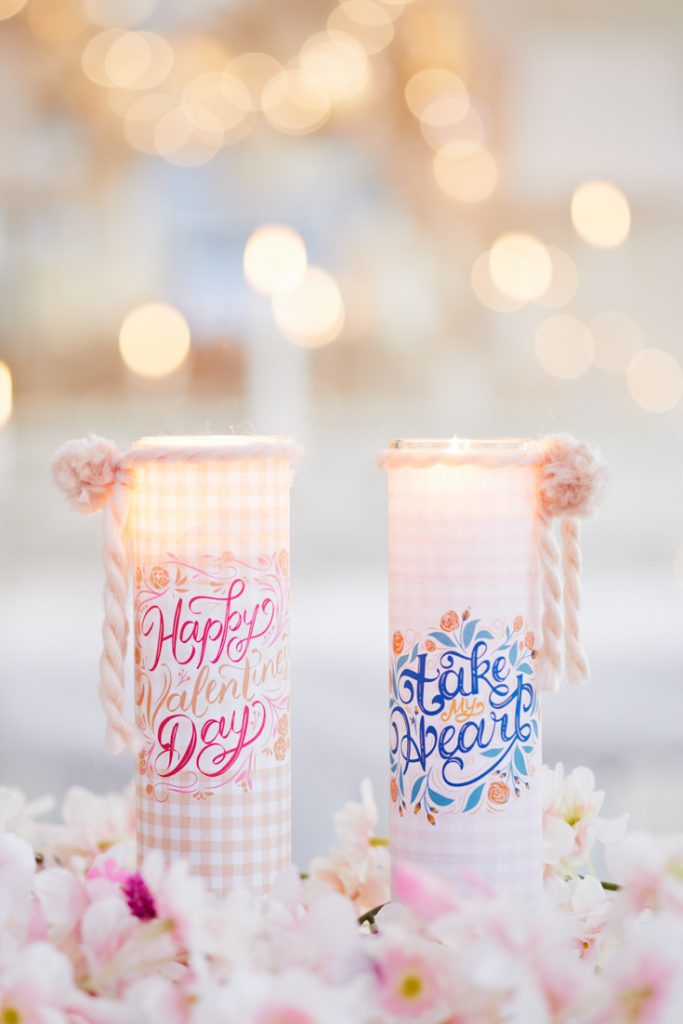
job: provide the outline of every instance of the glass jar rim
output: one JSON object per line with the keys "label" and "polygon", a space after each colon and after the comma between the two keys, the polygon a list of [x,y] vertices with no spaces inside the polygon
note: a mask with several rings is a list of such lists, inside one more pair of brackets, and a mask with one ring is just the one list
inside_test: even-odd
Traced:
{"label": "glass jar rim", "polygon": [[254,444],[275,444],[289,442],[289,438],[279,435],[235,435],[172,435],[144,436],[135,441],[131,447],[135,448],[160,447],[180,448],[193,447],[201,447],[214,448],[218,447],[233,448]]}
{"label": "glass jar rim", "polygon": [[538,440],[527,437],[478,438],[462,438],[455,436],[450,438],[430,438],[394,439],[389,442],[388,449],[394,451],[401,451],[449,453],[460,455],[471,454],[475,455],[498,454],[505,452],[534,452],[538,450]]}

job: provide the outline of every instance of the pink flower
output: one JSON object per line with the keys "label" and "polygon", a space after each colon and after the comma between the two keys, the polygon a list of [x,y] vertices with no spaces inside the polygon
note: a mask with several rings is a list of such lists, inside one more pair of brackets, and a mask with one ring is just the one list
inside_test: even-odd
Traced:
{"label": "pink flower", "polygon": [[624,890],[619,897],[619,905],[632,913],[647,909],[659,911],[669,909],[683,913],[683,834],[656,838],[641,832],[635,832],[628,835],[624,840],[607,851],[607,863],[611,874]]}
{"label": "pink flower", "polygon": [[436,943],[396,931],[387,937],[381,937],[371,951],[377,983],[377,998],[380,1006],[388,1018],[383,1015],[381,1019],[421,1021],[437,1021],[444,1018],[446,1005],[444,983],[448,976],[448,967],[443,949]]}
{"label": "pink flower", "polygon": [[71,965],[66,957],[45,942],[28,944],[12,961],[5,961],[0,968],[0,1020],[5,1024],[60,1024],[72,1018],[66,1015],[68,1010],[84,1002],[83,997],[74,986]]}
{"label": "pink flower", "polygon": [[394,902],[402,903],[415,913],[420,920],[428,922],[458,909],[458,901],[452,888],[433,876],[415,867],[406,864],[396,863],[392,869],[392,897]]}
{"label": "pink flower", "polygon": [[145,881],[139,872],[134,872],[124,882],[122,887],[129,909],[134,916],[141,920],[152,920],[158,916],[155,901]]}

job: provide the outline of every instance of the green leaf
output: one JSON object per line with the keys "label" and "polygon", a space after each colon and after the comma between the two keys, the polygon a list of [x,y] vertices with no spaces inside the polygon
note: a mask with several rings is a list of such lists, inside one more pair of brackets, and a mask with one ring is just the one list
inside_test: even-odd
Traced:
{"label": "green leaf", "polygon": [[470,619],[463,628],[463,646],[468,647],[472,639],[473,634],[480,619]]}
{"label": "green leaf", "polygon": [[428,788],[428,795],[432,804],[439,806],[448,806],[453,803],[453,799],[444,796],[430,788]]}
{"label": "green leaf", "polygon": [[437,631],[430,634],[431,637],[436,640],[440,643],[446,646],[450,647],[454,647],[455,645],[453,641],[449,635],[445,633]]}
{"label": "green leaf", "polygon": [[422,775],[421,777],[417,779],[413,785],[411,792],[410,802],[412,805],[416,801],[420,791],[422,788],[425,781],[426,776]]}
{"label": "green leaf", "polygon": [[489,749],[480,751],[483,757],[493,758],[499,756],[502,752],[502,748],[498,748],[494,749]]}
{"label": "green leaf", "polygon": [[515,767],[520,774],[525,776],[528,774],[525,759],[519,747],[516,746],[513,759]]}
{"label": "green leaf", "polygon": [[484,786],[483,782],[470,793],[463,810],[466,812],[474,809],[480,804]]}

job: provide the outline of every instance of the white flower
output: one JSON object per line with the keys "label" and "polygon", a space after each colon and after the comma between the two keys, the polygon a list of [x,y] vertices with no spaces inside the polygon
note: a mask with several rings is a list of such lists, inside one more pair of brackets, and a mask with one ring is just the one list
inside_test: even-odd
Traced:
{"label": "white flower", "polygon": [[595,780],[592,771],[584,767],[577,767],[566,777],[563,765],[559,762],[554,769],[542,766],[544,863],[561,873],[568,874],[587,863],[596,840],[611,844],[622,838],[626,831],[627,815],[611,820],[600,818],[599,814],[604,800],[604,792],[595,789]]}
{"label": "white flower", "polygon": [[361,785],[361,803],[349,802],[335,815],[335,835],[340,847],[333,848],[328,858],[315,858],[311,863],[309,872],[313,880],[320,882],[351,899],[360,913],[384,903],[389,899],[389,856],[386,841],[376,837],[377,811],[370,782],[367,778]]}
{"label": "white flower", "polygon": [[82,787],[76,786],[68,790],[62,806],[63,825],[55,828],[53,840],[53,852],[60,862],[79,870],[86,870],[94,858],[119,843],[131,840],[135,832],[134,792],[132,785],[121,794],[97,795]]}

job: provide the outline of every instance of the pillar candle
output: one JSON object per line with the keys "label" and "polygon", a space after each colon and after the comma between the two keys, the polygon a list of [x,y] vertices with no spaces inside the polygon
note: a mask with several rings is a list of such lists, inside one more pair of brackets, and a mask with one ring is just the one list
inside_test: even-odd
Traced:
{"label": "pillar candle", "polygon": [[[136,442],[127,460],[132,474],[128,525],[134,582],[135,701],[137,726],[143,742],[137,758],[137,840],[139,857],[156,848],[170,858],[183,858],[216,894],[240,887],[266,892],[277,872],[290,862],[289,495],[291,468],[286,441],[279,455],[277,439],[232,437],[150,438]],[[244,458],[243,446],[257,453]]]}
{"label": "pillar candle", "polygon": [[539,698],[534,684],[539,626],[536,447],[532,441],[396,441],[388,451],[390,615],[390,747],[391,793],[390,832],[393,864],[407,862],[427,869],[460,887],[487,885],[516,896],[533,898],[539,894],[542,880],[541,741]]}

